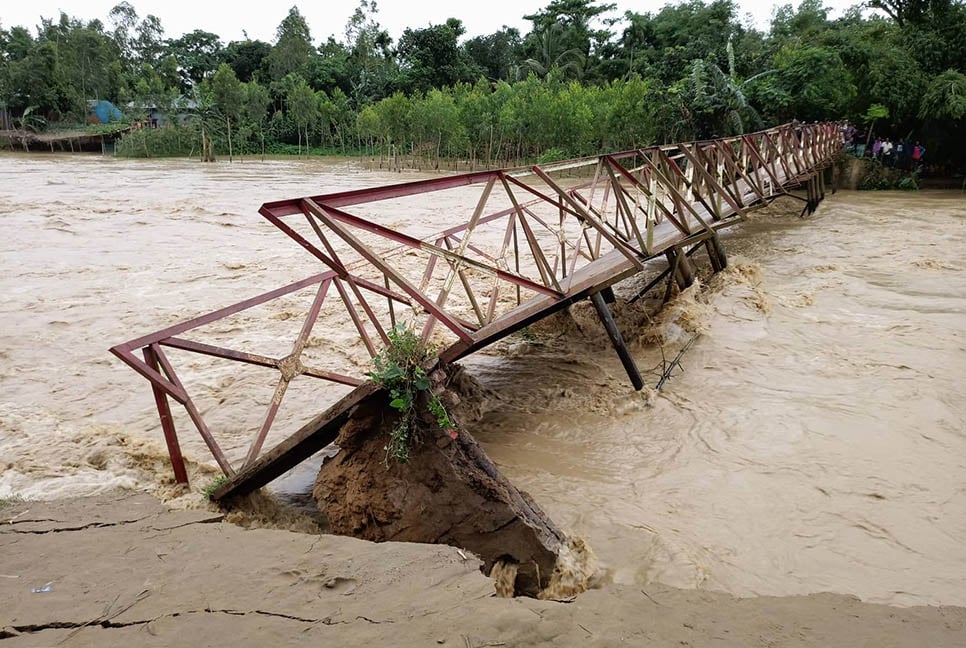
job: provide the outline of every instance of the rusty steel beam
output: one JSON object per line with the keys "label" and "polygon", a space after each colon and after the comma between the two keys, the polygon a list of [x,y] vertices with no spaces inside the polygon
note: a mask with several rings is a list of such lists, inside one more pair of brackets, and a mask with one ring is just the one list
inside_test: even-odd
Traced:
{"label": "rusty steel beam", "polygon": [[[332,207],[340,207],[364,204],[466,186],[489,181],[495,176],[496,170],[456,175],[438,179],[422,180],[379,187],[306,197],[314,202]],[[298,198],[264,204],[259,211],[264,216],[272,215],[279,218],[299,213],[301,209],[299,202],[307,198]]]}
{"label": "rusty steel beam", "polygon": [[[557,291],[523,277],[453,253],[441,247],[352,215],[337,209],[331,209],[315,203],[310,199],[304,199],[310,211],[348,242],[347,236],[357,241],[358,239],[339,223],[344,223],[376,235],[382,236],[392,241],[414,249],[418,249],[455,262],[463,263],[486,274],[495,275],[505,280],[522,286],[539,293],[553,294]],[[379,267],[382,262],[376,262],[369,258],[377,253],[359,240],[358,244],[350,243],[368,262]]]}
{"label": "rusty steel beam", "polygon": [[186,393],[186,398],[183,404],[190,418],[194,424],[215,460],[226,476],[232,476],[235,472],[220,446],[215,439],[199,411],[186,391],[184,386],[167,357],[158,345],[154,344],[150,348],[166,376],[180,389]]}
{"label": "rusty steel beam", "polygon": [[[166,393],[157,385],[152,383],[152,389],[173,471],[176,483],[181,484],[188,484],[188,479],[185,464]],[[159,361],[153,348],[146,346],[143,350],[144,361],[155,371],[160,372]]]}
{"label": "rusty steel beam", "polygon": [[428,297],[412,284],[399,272],[394,269],[383,259],[322,209],[311,200],[305,200],[315,215],[371,264],[379,270],[408,295],[431,314],[442,322],[459,337],[465,341],[471,340],[468,332],[452,317],[437,307]]}

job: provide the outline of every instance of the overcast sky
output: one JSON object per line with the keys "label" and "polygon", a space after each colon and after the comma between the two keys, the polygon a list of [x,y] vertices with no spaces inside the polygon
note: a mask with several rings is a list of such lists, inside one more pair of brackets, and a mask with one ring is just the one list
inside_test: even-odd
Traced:
{"label": "overcast sky", "polygon": [[[217,0],[129,0],[141,18],[151,13],[160,18],[167,37],[176,37],[195,28],[218,34],[224,43],[242,39],[244,29],[250,38],[274,42],[276,28],[294,3],[308,22],[314,40],[318,43],[333,35],[342,40],[347,20],[358,4],[358,0],[260,0],[239,0],[232,2]],[[461,19],[466,27],[468,36],[492,33],[505,25],[518,28],[525,34],[530,26],[521,16],[541,10],[550,0],[474,0],[468,3],[449,0],[379,0],[376,19],[396,40],[406,27],[418,28],[441,23],[451,16]],[[83,20],[100,19],[108,26],[107,13],[120,0],[3,0],[0,9],[0,25],[6,28],[17,25],[32,28],[38,24],[41,16],[57,18],[61,11]],[[742,15],[750,14],[752,22],[761,29],[767,28],[774,4],[771,0],[739,0]],[[665,0],[617,0],[617,16],[628,10],[644,13],[657,11],[669,2]],[[833,19],[858,0],[826,0],[825,5],[832,8]]]}

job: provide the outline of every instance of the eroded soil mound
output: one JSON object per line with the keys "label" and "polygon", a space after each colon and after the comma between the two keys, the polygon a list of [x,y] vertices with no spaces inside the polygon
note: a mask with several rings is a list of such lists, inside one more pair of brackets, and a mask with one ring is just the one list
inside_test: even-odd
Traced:
{"label": "eroded soil mound", "polygon": [[[470,550],[484,559],[483,572],[489,574],[496,562],[517,564],[516,593],[535,595],[550,583],[565,536],[530,498],[504,478],[470,434],[461,428],[454,439],[427,417],[420,420],[420,441],[413,446],[409,462],[402,464],[386,459],[386,438],[397,419],[382,392],[358,406],[340,432],[336,443],[342,450],[322,466],[313,491],[334,532],[374,541],[397,541],[443,543]],[[446,382],[445,373],[437,371],[433,381],[440,385]],[[442,396],[455,408],[457,397],[448,391]]]}

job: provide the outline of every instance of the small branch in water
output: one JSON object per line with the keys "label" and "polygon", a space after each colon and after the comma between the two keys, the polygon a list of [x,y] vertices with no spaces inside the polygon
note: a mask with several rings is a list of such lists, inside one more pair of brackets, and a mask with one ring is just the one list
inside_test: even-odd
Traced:
{"label": "small branch in water", "polygon": [[[681,348],[673,360],[668,364],[665,359],[665,364],[661,379],[658,382],[655,388],[659,392],[665,383],[667,381],[672,377],[672,373],[675,367],[681,368],[682,373],[684,370],[681,361],[684,354],[697,338],[699,336],[695,335]],[[663,346],[662,348],[662,358],[664,353]]]}

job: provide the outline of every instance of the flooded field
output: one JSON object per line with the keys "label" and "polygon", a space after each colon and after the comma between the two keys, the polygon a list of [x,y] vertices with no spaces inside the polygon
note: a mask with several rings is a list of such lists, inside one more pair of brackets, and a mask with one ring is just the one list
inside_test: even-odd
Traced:
{"label": "flooded field", "polygon": [[[614,581],[724,590],[742,596],[834,591],[894,605],[966,605],[966,404],[960,393],[966,370],[966,279],[961,251],[966,240],[966,197],[958,193],[842,193],[828,198],[813,218],[798,220],[798,203],[757,214],[724,236],[732,268],[680,296],[656,318],[643,308],[619,307],[619,322],[642,368],[656,367],[697,334],[673,378],[660,393],[633,393],[588,304],[505,341],[464,363],[479,385],[472,398],[479,415],[470,429],[511,480],[532,494],[557,522],[586,538]],[[206,165],[183,161],[121,161],[93,157],[3,156],[0,172],[0,449],[0,495],[49,499],[122,487],[149,487],[168,473],[149,384],[106,352],[113,345],[319,271],[318,264],[256,213],[265,201],[427,177],[365,171],[351,161],[295,160]],[[193,360],[188,370],[194,394],[230,456],[242,456],[272,394],[272,373]],[[301,323],[304,294],[224,323],[223,331],[268,352]],[[274,441],[340,395],[342,388],[307,383],[288,397]],[[352,331],[323,326],[313,343],[319,356],[364,369],[365,355]],[[472,208],[443,201],[418,214],[386,214],[386,224],[423,228],[435,209],[440,220]],[[190,459],[211,463],[202,441],[181,421],[183,447]],[[289,491],[307,490],[314,475],[308,467],[281,485]],[[633,278],[616,291],[625,297],[643,282]]]}

